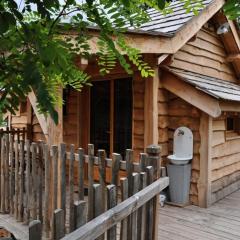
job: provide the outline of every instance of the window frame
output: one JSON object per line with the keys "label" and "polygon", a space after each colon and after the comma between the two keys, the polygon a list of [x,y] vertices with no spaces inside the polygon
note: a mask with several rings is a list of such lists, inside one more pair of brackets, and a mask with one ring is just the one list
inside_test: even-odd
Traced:
{"label": "window frame", "polygon": [[[226,140],[231,140],[240,138],[240,115],[232,113],[228,113],[226,116],[225,123],[226,126],[225,137]],[[228,120],[229,118],[233,119],[233,129],[229,129],[228,126]]]}

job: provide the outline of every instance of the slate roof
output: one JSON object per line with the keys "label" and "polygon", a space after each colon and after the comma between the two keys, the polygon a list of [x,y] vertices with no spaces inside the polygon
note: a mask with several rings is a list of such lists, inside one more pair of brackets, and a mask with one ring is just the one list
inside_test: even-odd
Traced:
{"label": "slate roof", "polygon": [[[129,30],[135,32],[151,34],[156,35],[161,35],[168,36],[170,37],[174,35],[189,21],[195,16],[193,12],[191,12],[187,13],[185,8],[184,10],[184,3],[178,0],[171,2],[170,8],[174,11],[166,15],[163,14],[157,10],[153,9],[149,9],[148,12],[150,16],[151,20],[143,25],[138,29],[133,29],[129,28]],[[204,8],[208,6],[214,0],[204,0],[203,2]]]}
{"label": "slate roof", "polygon": [[240,86],[231,82],[199,74],[188,71],[181,70],[177,69],[171,69],[167,71],[169,71],[184,81],[190,84],[199,90],[200,90],[218,99],[234,101],[240,101]]}

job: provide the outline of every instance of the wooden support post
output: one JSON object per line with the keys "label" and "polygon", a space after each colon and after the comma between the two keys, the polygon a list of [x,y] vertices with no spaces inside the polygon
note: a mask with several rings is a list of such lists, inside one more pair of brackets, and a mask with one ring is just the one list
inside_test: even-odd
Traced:
{"label": "wooden support post", "polygon": [[158,144],[158,97],[159,77],[159,73],[158,66],[156,66],[154,70],[154,77],[146,79],[145,82],[145,87],[144,108],[144,147],[146,148],[148,145],[153,144]]}
{"label": "wooden support post", "polygon": [[211,165],[212,161],[211,157],[212,135],[212,118],[208,115],[204,113],[202,113],[200,120],[200,130],[201,143],[199,153],[200,151],[200,177],[198,183],[198,192],[199,206],[202,207],[207,207],[211,205],[211,172],[212,170]]}
{"label": "wooden support post", "polygon": [[[151,145],[147,147],[148,160],[148,164],[151,166],[153,166],[153,181],[155,181],[159,178],[160,178],[161,156],[160,158],[161,150],[161,149],[159,145]],[[153,198],[153,208],[154,206],[153,213],[154,224],[153,229],[153,236],[155,240],[159,239],[158,238],[158,215],[159,199],[159,195],[157,195],[157,196]]]}

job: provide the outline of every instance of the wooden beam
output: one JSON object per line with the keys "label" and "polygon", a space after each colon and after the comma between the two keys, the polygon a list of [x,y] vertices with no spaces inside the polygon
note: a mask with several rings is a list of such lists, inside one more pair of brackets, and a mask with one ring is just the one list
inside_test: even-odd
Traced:
{"label": "wooden beam", "polygon": [[221,115],[221,108],[220,108],[218,100],[217,100],[192,86],[189,84],[178,78],[172,74],[164,71],[161,77],[162,79],[162,86],[169,91],[173,93],[186,101],[190,104],[194,106],[213,117],[217,117]]}
{"label": "wooden beam", "polygon": [[212,164],[211,154],[212,144],[211,146],[212,140],[212,118],[208,115],[206,113],[202,113],[200,120],[200,127],[199,131],[201,140],[200,151],[199,149],[200,155],[200,175],[198,183],[198,196],[199,206],[202,207],[209,207],[211,204],[211,178],[212,168],[211,164]]}
{"label": "wooden beam", "polygon": [[45,116],[41,113],[40,114],[37,108],[37,99],[34,92],[33,91],[28,94],[28,98],[31,104],[35,114],[38,120],[43,132],[46,137],[47,137],[48,133],[47,120]]}
{"label": "wooden beam", "polygon": [[229,54],[226,59],[227,62],[232,62],[236,60],[240,60],[240,54],[239,53],[237,54]]}
{"label": "wooden beam", "polygon": [[231,30],[234,37],[234,39],[239,50],[240,50],[240,40],[239,35],[237,31],[236,27],[233,21],[228,19],[228,22]]}
{"label": "wooden beam", "polygon": [[159,70],[157,65],[154,70],[154,77],[146,79],[145,82],[145,86],[144,107],[144,147],[146,150],[146,147],[152,144],[158,144],[158,96],[159,76]]}
{"label": "wooden beam", "polygon": [[220,102],[220,105],[221,111],[232,112],[240,112],[240,102],[235,102],[224,101]]}

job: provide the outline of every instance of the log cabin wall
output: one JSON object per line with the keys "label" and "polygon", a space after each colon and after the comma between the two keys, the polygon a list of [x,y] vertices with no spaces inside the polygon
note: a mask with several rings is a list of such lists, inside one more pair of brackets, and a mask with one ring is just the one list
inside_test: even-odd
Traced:
{"label": "log cabin wall", "polygon": [[[187,126],[193,131],[194,139],[194,157],[192,163],[192,173],[190,193],[190,200],[192,204],[199,205],[199,195],[200,165],[200,152],[201,140],[199,131],[201,111],[174,95],[168,92],[161,87],[161,80],[160,78],[158,99],[159,111],[159,143],[162,147],[163,164],[167,163],[166,156],[172,153],[172,148],[173,144],[172,140],[174,130],[178,127],[183,126]],[[215,30],[209,25],[205,25],[198,33],[198,34],[173,56],[173,61],[169,64],[171,68],[175,68],[202,74],[208,76],[217,78],[233,82],[237,81],[232,65],[226,61],[227,54],[221,41]],[[238,147],[229,147],[230,145],[235,146],[240,143],[240,139],[229,142],[223,142],[224,129],[215,129],[212,137],[213,154],[221,154],[226,148],[230,156],[219,156],[212,159],[212,192],[213,202],[224,194],[218,191],[229,192],[232,184],[240,186],[240,153],[235,153]],[[224,120],[220,118],[213,121],[213,129],[217,123],[221,123],[223,128]],[[239,156],[239,162],[236,160]],[[168,137],[166,133],[168,131]]]}
{"label": "log cabin wall", "polygon": [[212,202],[215,202],[223,198],[227,195],[240,188],[240,140],[239,136],[234,137],[230,139],[226,138],[226,116],[224,113],[222,116],[213,120],[212,129],[213,127],[212,156]]}
{"label": "log cabin wall", "polygon": [[227,81],[236,82],[236,78],[235,73],[231,64],[226,61],[227,54],[221,41],[220,36],[216,34],[216,30],[206,25],[199,31],[195,39],[189,42],[180,50],[174,55],[174,60],[171,66],[177,68],[198,73],[212,77],[222,79]]}
{"label": "log cabin wall", "polygon": [[69,89],[66,94],[66,104],[64,108],[65,108],[63,115],[63,140],[67,145],[74,144],[75,144],[76,147],[81,147],[77,145],[79,145],[78,138],[78,112],[78,93],[76,90],[70,89]]}

